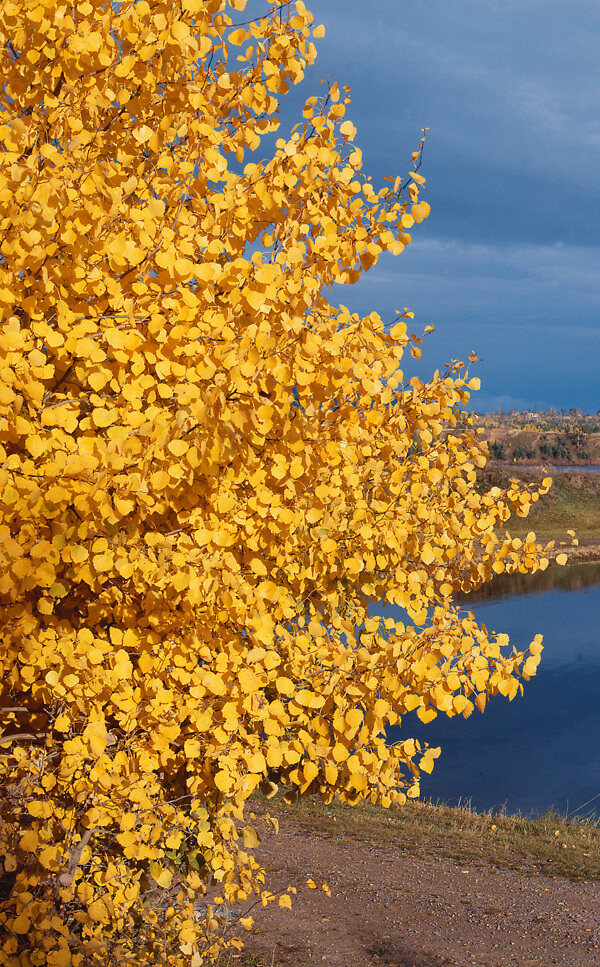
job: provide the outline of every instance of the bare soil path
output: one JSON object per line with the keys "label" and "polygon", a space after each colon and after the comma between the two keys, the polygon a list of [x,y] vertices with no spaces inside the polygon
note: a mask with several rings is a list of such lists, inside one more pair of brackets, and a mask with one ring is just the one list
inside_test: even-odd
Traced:
{"label": "bare soil path", "polygon": [[[247,937],[246,952],[265,957],[264,963],[285,967],[372,967],[377,964],[393,967],[559,967],[600,967],[600,883],[547,876],[531,869],[499,870],[485,861],[464,864],[443,856],[415,855],[402,851],[401,844],[365,842],[343,834],[338,837],[311,830],[288,815],[281,817],[280,835],[266,833],[257,855],[265,865],[270,889],[299,885],[292,912],[272,905],[252,910],[256,925]],[[330,884],[332,897],[304,885],[308,876]]]}

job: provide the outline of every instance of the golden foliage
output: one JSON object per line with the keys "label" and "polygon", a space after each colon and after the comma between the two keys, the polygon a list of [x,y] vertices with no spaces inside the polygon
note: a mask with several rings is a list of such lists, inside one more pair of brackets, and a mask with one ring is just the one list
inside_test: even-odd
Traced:
{"label": "golden foliage", "polygon": [[[533,534],[523,543],[495,533],[514,511],[524,517],[540,491],[475,489],[476,470],[486,458],[460,407],[475,386],[459,363],[429,382],[405,381],[398,364],[407,345],[420,352],[402,314],[390,330],[374,312],[362,319],[327,298],[332,283],[353,283],[386,252],[399,253],[411,240],[408,229],[428,215],[416,151],[409,179],[376,191],[363,175],[346,96],[333,85],[324,97],[307,100],[302,123],[261,163],[253,152],[276,126],[278,101],[314,59],[312,17],[302,4],[276,4],[261,18],[240,15],[245,0],[133,0],[118,5],[104,0],[9,0],[1,5],[0,244],[0,695],[2,964],[10,967],[145,963],[197,965],[220,944],[219,905],[260,892],[264,903],[274,900],[251,853],[259,837],[244,821],[244,804],[254,790],[393,803],[419,794],[419,769],[430,771],[437,753],[411,739],[386,747],[383,728],[413,709],[426,722],[439,712],[468,715],[491,694],[514,695],[537,666],[541,644],[517,652],[452,606],[453,592],[474,587],[496,572],[545,567]],[[405,608],[406,622],[368,617],[368,602],[385,600]],[[209,873],[217,884],[215,902],[201,904]]]}

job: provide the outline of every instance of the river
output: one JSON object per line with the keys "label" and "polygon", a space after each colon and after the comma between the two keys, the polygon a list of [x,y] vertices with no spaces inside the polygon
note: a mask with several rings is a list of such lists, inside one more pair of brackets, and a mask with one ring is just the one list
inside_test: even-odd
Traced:
{"label": "river", "polygon": [[[441,714],[425,727],[412,712],[403,719],[402,727],[389,729],[390,742],[410,735],[443,748],[432,775],[422,774],[421,789],[423,798],[450,804],[470,802],[477,811],[492,809],[534,815],[554,808],[563,815],[600,816],[600,565],[576,565],[563,568],[554,567],[534,576],[499,577],[478,595],[469,596],[462,602],[490,631],[507,632],[516,647],[526,646],[538,631],[544,635],[544,649],[536,677],[524,685],[524,695],[510,702],[499,695],[489,700],[484,715],[476,711],[467,719]],[[372,608],[373,612],[403,619],[398,607]]]}

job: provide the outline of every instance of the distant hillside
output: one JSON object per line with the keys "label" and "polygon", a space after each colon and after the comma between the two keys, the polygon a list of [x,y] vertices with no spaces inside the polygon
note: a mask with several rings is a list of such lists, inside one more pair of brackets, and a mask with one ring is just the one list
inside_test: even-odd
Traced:
{"label": "distant hillside", "polygon": [[491,461],[502,463],[600,465],[600,416],[588,417],[577,414],[561,415],[553,413],[517,413],[508,415],[500,414],[483,414],[478,416],[478,424],[482,431],[483,438],[488,442]]}

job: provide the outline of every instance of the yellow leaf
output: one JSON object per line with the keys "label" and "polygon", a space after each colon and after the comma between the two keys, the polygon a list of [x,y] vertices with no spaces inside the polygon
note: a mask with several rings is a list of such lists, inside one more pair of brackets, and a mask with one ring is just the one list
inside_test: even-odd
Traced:
{"label": "yellow leaf", "polygon": [[231,789],[234,783],[233,777],[231,776],[229,772],[223,770],[215,773],[214,781],[216,788],[225,793]]}
{"label": "yellow leaf", "polygon": [[166,471],[162,470],[154,473],[150,478],[150,484],[153,489],[158,490],[164,490],[169,485],[170,479],[169,475]]}
{"label": "yellow leaf", "polygon": [[47,869],[51,869],[55,868],[58,860],[59,852],[57,846],[48,846],[38,852],[38,858],[43,867]]}
{"label": "yellow leaf", "polygon": [[179,439],[177,440],[173,440],[169,442],[168,447],[169,450],[174,456],[179,457],[183,456],[189,449],[189,444],[185,440]]}
{"label": "yellow leaf", "polygon": [[97,554],[92,558],[95,570],[101,572],[109,571],[113,565],[114,557],[112,553]]}
{"label": "yellow leaf", "polygon": [[105,408],[95,408],[92,413],[92,419],[96,427],[101,428],[105,428],[113,424],[117,415],[115,410],[109,410]]}
{"label": "yellow leaf", "polygon": [[82,545],[72,545],[69,550],[72,562],[75,564],[79,564],[83,562],[89,558],[89,553],[87,549]]}
{"label": "yellow leaf", "polygon": [[435,552],[430,544],[425,544],[421,551],[421,560],[424,565],[430,565],[435,559]]}
{"label": "yellow leaf", "polygon": [[149,865],[149,870],[151,875],[159,887],[167,890],[171,886],[173,875],[172,871],[164,867],[160,863],[152,861]]}
{"label": "yellow leaf", "polygon": [[83,733],[83,737],[87,741],[92,752],[95,757],[99,757],[104,753],[107,743],[107,731],[104,722],[92,722],[86,728]]}
{"label": "yellow leaf", "polygon": [[537,670],[538,663],[538,659],[535,657],[531,657],[526,660],[523,666],[522,671],[523,674],[530,677],[535,675]]}
{"label": "yellow leaf", "polygon": [[363,562],[359,559],[355,557],[350,558],[346,559],[345,564],[347,572],[352,575],[358,574],[362,571],[364,566]]}
{"label": "yellow leaf", "polygon": [[336,766],[332,763],[328,763],[325,768],[325,776],[326,780],[330,785],[334,785],[336,783],[338,776],[338,770]]}
{"label": "yellow leaf", "polygon": [[153,132],[151,128],[146,125],[141,125],[133,131],[133,135],[137,142],[142,143],[142,144],[148,142],[152,136]]}
{"label": "yellow leaf", "polygon": [[293,696],[295,692],[295,686],[291,680],[283,676],[276,678],[276,686],[279,692],[284,695],[289,696]]}
{"label": "yellow leaf", "polygon": [[264,307],[265,301],[264,293],[256,290],[246,289],[244,292],[244,297],[249,306],[255,311],[260,311]]}
{"label": "yellow leaf", "polygon": [[46,963],[50,967],[71,967],[73,960],[70,948],[67,946],[63,946],[48,953]]}
{"label": "yellow leaf", "polygon": [[340,132],[342,135],[350,140],[353,140],[356,134],[356,127],[349,121],[344,121],[340,126]]}
{"label": "yellow leaf", "polygon": [[251,849],[258,847],[261,841],[259,835],[253,827],[245,826],[243,832],[243,843],[246,848]]}
{"label": "yellow leaf", "polygon": [[345,720],[348,727],[346,734],[355,732],[362,723],[363,719],[363,713],[361,709],[357,708],[352,708],[346,713]]}
{"label": "yellow leaf", "polygon": [[228,37],[228,41],[235,46],[239,46],[243,43],[247,36],[246,32],[243,28],[239,28],[231,33]]}
{"label": "yellow leaf", "polygon": [[317,764],[311,761],[308,761],[304,763],[303,769],[304,781],[308,783],[312,782],[312,780],[316,778],[319,772]]}
{"label": "yellow leaf", "polygon": [[302,461],[300,457],[296,456],[293,459],[290,465],[289,471],[291,476],[296,479],[302,476],[304,472],[304,466]]}
{"label": "yellow leaf", "polygon": [[90,918],[94,921],[105,922],[109,920],[109,915],[107,907],[104,901],[100,898],[87,905],[87,912]]}
{"label": "yellow leaf", "polygon": [[434,765],[434,761],[429,755],[424,755],[419,762],[419,768],[428,773],[432,773]]}
{"label": "yellow leaf", "polygon": [[348,758],[348,750],[343,744],[338,742],[334,746],[332,750],[332,754],[335,761],[339,762],[343,761]]}
{"label": "yellow leaf", "polygon": [[256,674],[250,669],[245,668],[240,670],[238,677],[241,689],[245,692],[252,693],[256,691],[258,682]]}
{"label": "yellow leaf", "polygon": [[34,830],[26,830],[21,836],[19,842],[19,847],[27,852],[37,852],[39,841],[37,832]]}

